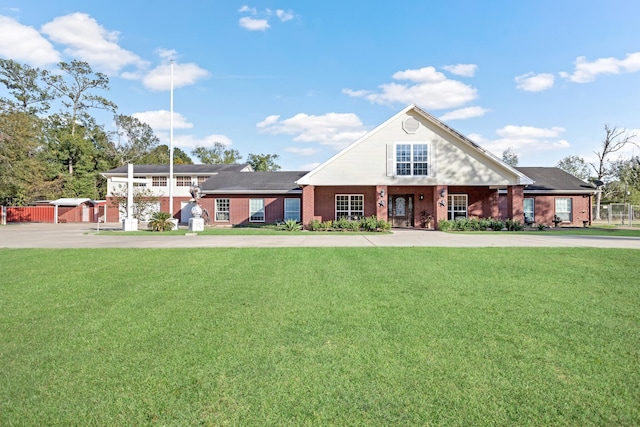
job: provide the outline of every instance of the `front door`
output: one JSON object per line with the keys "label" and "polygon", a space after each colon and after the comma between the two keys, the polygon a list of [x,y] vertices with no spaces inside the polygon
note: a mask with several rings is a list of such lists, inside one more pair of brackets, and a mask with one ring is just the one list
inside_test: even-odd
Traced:
{"label": "front door", "polygon": [[389,210],[389,221],[392,225],[392,227],[398,227],[405,228],[414,226],[413,201],[413,195],[391,195],[389,199],[390,203]]}

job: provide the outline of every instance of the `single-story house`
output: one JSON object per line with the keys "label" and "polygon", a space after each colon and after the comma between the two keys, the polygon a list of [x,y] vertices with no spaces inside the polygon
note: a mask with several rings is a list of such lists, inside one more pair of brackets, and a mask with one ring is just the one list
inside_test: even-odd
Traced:
{"label": "single-story house", "polygon": [[[591,221],[591,196],[597,191],[594,187],[557,168],[536,168],[512,167],[468,138],[415,105],[410,105],[311,171],[305,172],[254,172],[249,165],[175,165],[173,185],[174,205],[170,210],[168,204],[168,165],[134,165],[134,177],[149,179],[151,189],[159,198],[157,209],[170,212],[183,223],[188,221],[193,203],[189,187],[198,184],[201,196],[200,203],[212,224],[272,223],[284,219],[296,219],[307,225],[312,220],[334,220],[341,217],[356,218],[372,216],[390,221],[394,227],[423,227],[427,217],[431,217],[431,226],[437,227],[438,221],[463,217],[500,218],[550,225],[557,217],[563,225],[581,226]],[[122,167],[103,173],[108,180],[109,197],[119,184],[112,181],[114,177],[125,178],[128,168]],[[119,219],[117,210],[113,209],[106,221],[115,221]]]}

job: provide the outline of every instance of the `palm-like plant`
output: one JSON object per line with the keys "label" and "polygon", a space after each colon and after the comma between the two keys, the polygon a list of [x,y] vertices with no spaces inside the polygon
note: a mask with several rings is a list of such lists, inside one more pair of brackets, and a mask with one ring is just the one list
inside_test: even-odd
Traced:
{"label": "palm-like plant", "polygon": [[152,217],[148,224],[148,228],[153,231],[157,231],[162,232],[173,229],[173,223],[171,220],[171,215],[166,212],[155,212]]}

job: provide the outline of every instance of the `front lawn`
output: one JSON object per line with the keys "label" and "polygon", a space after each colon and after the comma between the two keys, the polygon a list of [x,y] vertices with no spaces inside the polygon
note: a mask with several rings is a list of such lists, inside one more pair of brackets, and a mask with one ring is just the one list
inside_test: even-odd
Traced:
{"label": "front lawn", "polygon": [[640,250],[569,248],[282,248],[198,249],[76,249],[62,250],[0,249],[0,425],[128,426],[133,425],[340,425],[469,425],[539,426],[640,425]]}

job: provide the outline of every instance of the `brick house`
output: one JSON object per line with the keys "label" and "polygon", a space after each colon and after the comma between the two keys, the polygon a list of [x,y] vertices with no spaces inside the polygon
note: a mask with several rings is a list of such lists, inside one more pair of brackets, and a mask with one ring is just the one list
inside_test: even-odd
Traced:
{"label": "brick house", "polygon": [[[299,220],[306,226],[312,220],[334,220],[340,217],[357,218],[371,215],[390,221],[394,227],[423,227],[427,216],[431,216],[431,227],[437,227],[438,221],[463,217],[499,218],[551,225],[556,217],[562,225],[580,226],[591,223],[591,196],[597,191],[594,187],[557,168],[536,168],[512,167],[463,135],[415,105],[410,105],[311,171],[307,172],[254,172],[249,165],[174,165],[174,207],[170,210],[168,204],[168,165],[138,165],[134,167],[135,176],[150,179],[150,187],[160,198],[157,209],[171,213],[183,223],[188,221],[192,205],[189,187],[198,183],[202,197],[199,202],[210,218],[210,224],[233,225],[256,223],[270,223],[291,218]],[[108,180],[109,195],[115,187],[109,178],[126,176],[126,166],[103,173]],[[119,220],[117,210],[113,209],[107,221]]]}

